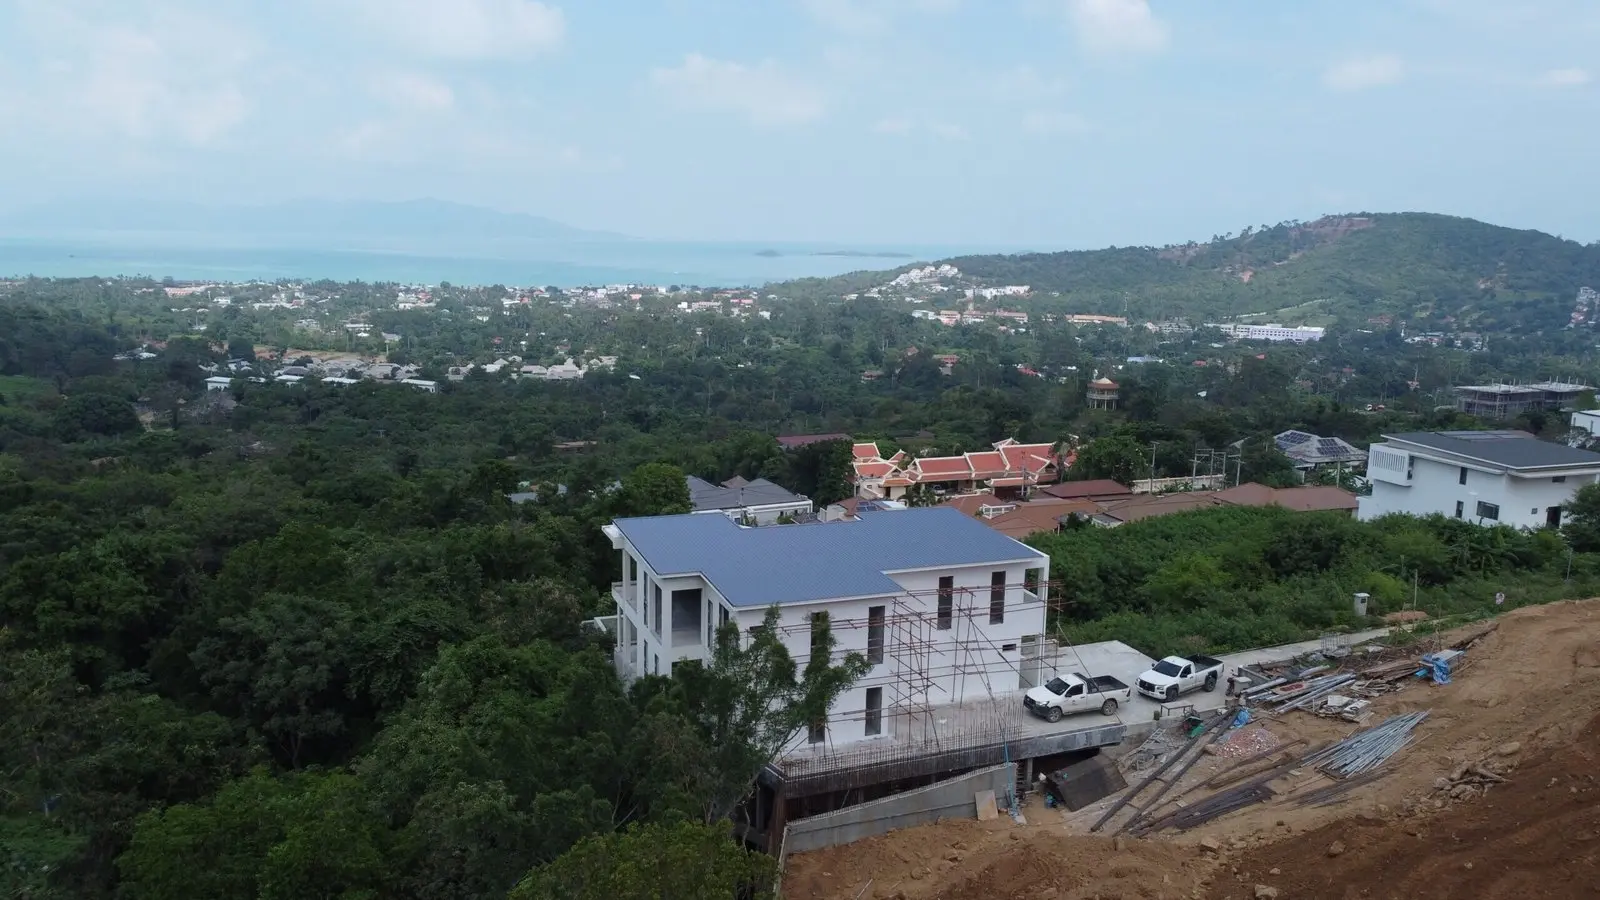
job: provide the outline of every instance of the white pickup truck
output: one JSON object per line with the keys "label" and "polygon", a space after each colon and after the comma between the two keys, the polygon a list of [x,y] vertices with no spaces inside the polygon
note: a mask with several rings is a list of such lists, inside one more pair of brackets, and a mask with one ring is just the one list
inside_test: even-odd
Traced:
{"label": "white pickup truck", "polygon": [[1078,673],[1061,673],[1044,684],[1026,691],[1023,702],[1026,709],[1052,723],[1059,721],[1063,716],[1097,709],[1104,715],[1115,715],[1120,702],[1131,699],[1131,687],[1112,676],[1097,676],[1092,678]]}
{"label": "white pickup truck", "polygon": [[1159,661],[1150,669],[1140,675],[1136,682],[1137,689],[1143,695],[1159,701],[1169,702],[1196,689],[1211,691],[1216,687],[1224,668],[1223,661],[1208,656],[1197,655],[1187,657],[1169,656]]}

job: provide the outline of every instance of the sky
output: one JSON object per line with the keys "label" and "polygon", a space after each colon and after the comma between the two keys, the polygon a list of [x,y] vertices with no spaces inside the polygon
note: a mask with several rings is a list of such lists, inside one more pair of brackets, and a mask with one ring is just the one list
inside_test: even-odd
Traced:
{"label": "sky", "polygon": [[663,239],[813,241],[1052,249],[1174,242],[1332,212],[1421,210],[1461,215],[1588,240],[1600,239],[1600,2],[1584,0],[346,0],[0,0],[0,209],[95,198],[253,204],[293,199],[443,199],[550,217],[577,226]]}

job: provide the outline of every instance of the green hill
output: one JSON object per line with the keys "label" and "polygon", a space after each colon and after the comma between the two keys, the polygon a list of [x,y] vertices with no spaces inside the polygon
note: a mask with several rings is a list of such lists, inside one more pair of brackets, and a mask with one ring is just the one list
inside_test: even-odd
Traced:
{"label": "green hill", "polygon": [[[1580,286],[1600,286],[1600,244],[1585,245],[1536,231],[1510,229],[1463,218],[1421,213],[1377,214],[1359,213],[1277,225],[1180,245],[1012,255],[965,256],[948,260],[978,284],[1029,284],[1037,295],[1060,294],[1050,301],[1068,311],[1196,320],[1262,314],[1293,323],[1358,325],[1386,313],[1418,323],[1455,319],[1455,330],[1534,331],[1565,327]],[[846,276],[840,284],[859,285],[860,276]]]}

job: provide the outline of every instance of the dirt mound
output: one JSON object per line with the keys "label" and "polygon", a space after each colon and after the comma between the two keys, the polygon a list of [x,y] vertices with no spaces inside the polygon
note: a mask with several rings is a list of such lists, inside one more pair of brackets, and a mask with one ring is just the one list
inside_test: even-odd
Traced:
{"label": "dirt mound", "polygon": [[1066,835],[1055,829],[1019,828],[1006,818],[994,822],[955,821],[901,831],[790,859],[783,881],[783,900],[890,900],[1113,900],[1176,900],[1187,897],[1212,864],[1189,850],[1169,843]]}
{"label": "dirt mound", "polygon": [[1284,898],[1370,898],[1516,900],[1600,897],[1600,783],[1596,774],[1596,747],[1600,745],[1600,717],[1572,742],[1546,751],[1518,769],[1509,783],[1495,786],[1482,799],[1406,820],[1348,819],[1248,852],[1233,861],[1208,894],[1214,900],[1254,898],[1257,883],[1276,888]]}

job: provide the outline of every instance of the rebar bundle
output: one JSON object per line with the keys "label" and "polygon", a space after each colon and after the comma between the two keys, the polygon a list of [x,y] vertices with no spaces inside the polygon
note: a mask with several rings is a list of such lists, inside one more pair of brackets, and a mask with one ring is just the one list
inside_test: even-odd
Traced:
{"label": "rebar bundle", "polygon": [[1333,777],[1346,778],[1377,768],[1414,739],[1414,731],[1429,715],[1428,710],[1393,717],[1372,728],[1354,735],[1303,760],[1305,765],[1316,765],[1320,770]]}

